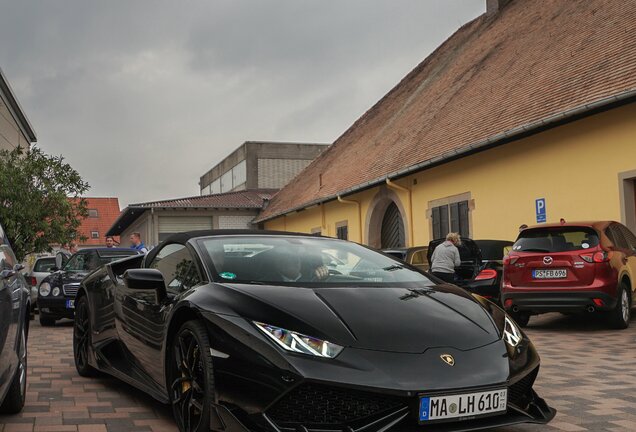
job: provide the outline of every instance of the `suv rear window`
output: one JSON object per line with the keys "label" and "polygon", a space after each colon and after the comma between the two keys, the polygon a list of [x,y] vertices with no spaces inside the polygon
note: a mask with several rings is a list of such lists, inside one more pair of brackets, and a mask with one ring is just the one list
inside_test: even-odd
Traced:
{"label": "suv rear window", "polygon": [[513,247],[513,251],[524,252],[540,252],[547,253],[572,251],[592,248],[599,244],[599,239],[596,231],[591,228],[581,227],[557,227],[553,228],[542,228],[528,229],[522,232]]}
{"label": "suv rear window", "polygon": [[56,258],[53,257],[49,258],[42,258],[37,260],[34,267],[33,271],[36,272],[49,272],[55,265],[55,259]]}

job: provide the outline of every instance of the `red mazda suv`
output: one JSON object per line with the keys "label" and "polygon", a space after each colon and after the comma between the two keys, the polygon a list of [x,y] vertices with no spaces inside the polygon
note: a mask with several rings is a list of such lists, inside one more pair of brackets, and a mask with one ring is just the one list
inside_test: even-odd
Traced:
{"label": "red mazda suv", "polygon": [[629,326],[636,285],[636,236],[624,225],[611,221],[547,224],[530,227],[521,231],[510,253],[504,260],[502,288],[502,300],[504,307],[521,326],[527,325],[531,315],[549,312],[592,312],[605,313],[612,328],[624,329]]}

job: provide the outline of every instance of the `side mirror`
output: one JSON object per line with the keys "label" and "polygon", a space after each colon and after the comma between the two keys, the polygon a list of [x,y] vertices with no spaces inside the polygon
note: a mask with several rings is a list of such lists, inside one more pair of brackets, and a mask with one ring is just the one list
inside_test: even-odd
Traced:
{"label": "side mirror", "polygon": [[1,271],[0,272],[0,279],[8,279],[14,276],[15,276],[16,272],[13,270],[6,269]]}
{"label": "side mirror", "polygon": [[124,272],[123,276],[124,282],[127,288],[135,290],[154,290],[156,293],[156,299],[157,303],[161,303],[167,296],[164,278],[161,272],[156,269],[129,269]]}
{"label": "side mirror", "polygon": [[68,256],[62,252],[61,251],[56,253],[55,258],[55,267],[58,269],[62,269],[68,261]]}

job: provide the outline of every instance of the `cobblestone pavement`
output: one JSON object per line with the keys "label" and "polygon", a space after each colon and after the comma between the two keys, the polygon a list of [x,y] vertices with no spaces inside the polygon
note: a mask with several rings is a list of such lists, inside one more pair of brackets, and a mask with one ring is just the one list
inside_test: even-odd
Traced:
{"label": "cobblestone pavement", "polygon": [[[568,317],[557,314],[550,314],[539,317],[533,317],[527,330],[542,356],[542,366],[535,390],[560,412],[549,426],[527,425],[497,429],[501,432],[578,431],[636,431],[636,319],[628,331],[608,331],[603,322],[591,316],[578,316]],[[73,365],[71,342],[72,327],[69,321],[52,328],[43,328],[33,320],[29,342],[29,369],[27,402],[23,412],[18,415],[0,417],[0,432],[27,431],[76,432],[177,431],[169,407],[160,404],[136,389],[109,377],[87,379],[78,376]]]}

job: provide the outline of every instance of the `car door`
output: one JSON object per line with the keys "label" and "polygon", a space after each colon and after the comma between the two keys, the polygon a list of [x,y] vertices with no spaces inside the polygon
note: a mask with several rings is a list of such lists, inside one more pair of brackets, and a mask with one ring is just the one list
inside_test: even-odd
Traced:
{"label": "car door", "polygon": [[11,274],[17,261],[0,226],[0,272],[2,272],[7,276],[0,278],[0,397],[2,397],[11,381],[12,376],[9,372],[13,370],[17,364],[16,344],[22,301],[22,292],[21,277],[18,272]]}
{"label": "car door", "polygon": [[159,386],[163,385],[164,380],[163,363],[156,360],[161,358],[166,328],[166,319],[176,298],[186,290],[200,283],[201,279],[200,274],[192,253],[186,246],[180,244],[172,243],[164,246],[144,267],[158,269],[163,275],[166,286],[167,299],[161,302],[156,299],[156,290],[144,290],[128,288],[125,284],[118,284],[115,302],[119,302],[121,307],[116,307],[120,314],[118,322],[118,330],[119,336],[135,359],[138,366]]}
{"label": "car door", "polygon": [[412,251],[409,259],[409,263],[420,270],[425,272],[429,271],[430,267],[427,257],[427,252],[428,248],[424,247],[425,248],[420,248]]}

